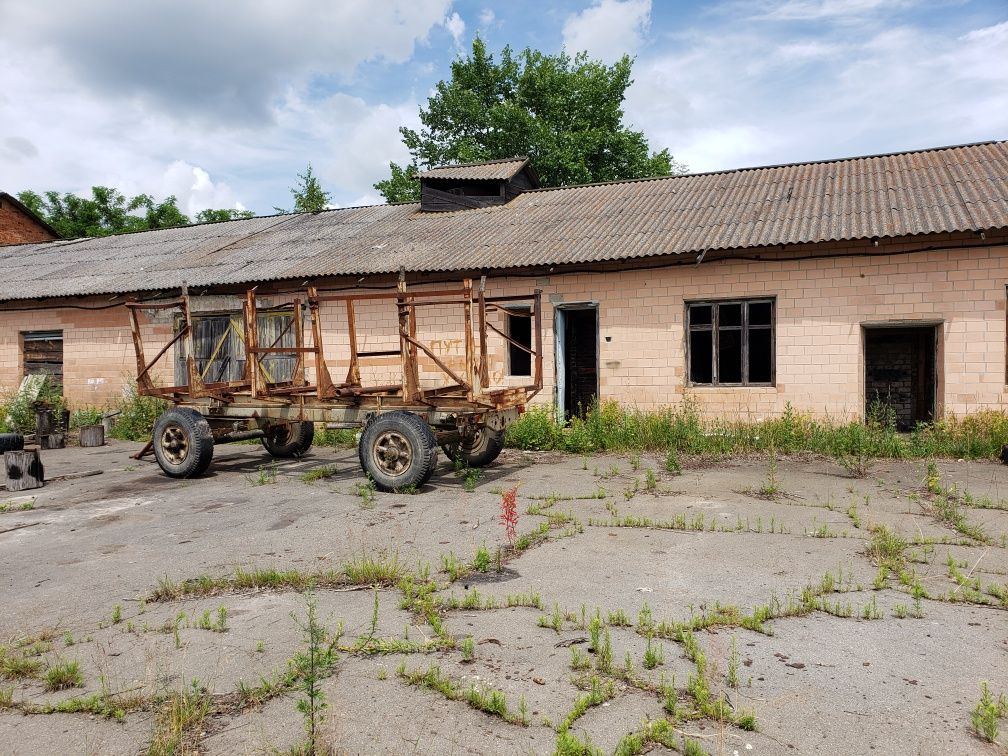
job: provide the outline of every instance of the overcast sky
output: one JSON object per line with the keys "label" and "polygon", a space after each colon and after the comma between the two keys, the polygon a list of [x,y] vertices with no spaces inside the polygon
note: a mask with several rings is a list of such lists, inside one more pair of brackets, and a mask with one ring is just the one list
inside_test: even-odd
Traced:
{"label": "overcast sky", "polygon": [[289,188],[309,160],[339,206],[379,202],[371,184],[387,175],[387,162],[407,159],[396,129],[417,123],[418,107],[477,33],[494,49],[531,46],[547,52],[584,50],[609,62],[626,52],[637,57],[626,107],[628,122],[644,131],[655,149],[666,147],[694,172],[1008,138],[1008,1],[933,2],[909,0],[731,0],[706,4],[629,0],[476,2],[440,0],[215,0],[88,0],[0,0],[0,191],[47,190],[86,192],[92,184],[113,185],[128,194],[176,195],[188,214],[209,207],[248,207],[262,214],[291,205]]}

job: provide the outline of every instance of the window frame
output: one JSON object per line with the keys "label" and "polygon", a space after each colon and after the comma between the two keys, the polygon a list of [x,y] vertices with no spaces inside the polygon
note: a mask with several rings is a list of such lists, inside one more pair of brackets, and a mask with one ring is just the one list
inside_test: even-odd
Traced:
{"label": "window frame", "polygon": [[[511,317],[521,317],[529,322],[529,341],[528,348],[532,350],[532,306],[518,306],[501,307],[506,316],[506,331],[509,338],[515,338],[511,329],[512,323]],[[527,378],[533,375],[533,355],[525,353],[529,365],[527,373],[515,373],[513,369],[513,350],[518,348],[506,341],[507,353],[507,377]],[[516,313],[526,313],[520,316]]]}
{"label": "window frame", "polygon": [[[776,386],[776,323],[777,309],[775,295],[755,297],[702,299],[685,301],[684,327],[686,363],[685,368],[686,385],[690,387],[707,388],[727,387],[736,388],[763,388]],[[726,326],[726,328],[741,330],[742,382],[720,382],[718,374],[718,358],[720,325],[719,318],[721,305],[741,305],[741,320],[739,326]],[[750,330],[768,330],[770,335],[770,380],[766,382],[756,382],[749,380],[749,338]],[[691,335],[695,332],[711,332],[711,382],[694,382],[691,377],[692,356]],[[749,322],[749,307],[754,304],[770,304],[770,324],[751,326]],[[710,324],[705,324],[694,326],[691,321],[691,307],[708,306],[712,307]]]}

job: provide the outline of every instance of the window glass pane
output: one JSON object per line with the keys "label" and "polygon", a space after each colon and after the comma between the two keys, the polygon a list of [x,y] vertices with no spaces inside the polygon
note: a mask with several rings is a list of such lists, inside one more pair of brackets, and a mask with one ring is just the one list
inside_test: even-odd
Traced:
{"label": "window glass pane", "polygon": [[[531,349],[531,325],[532,319],[526,315],[508,314],[508,334],[515,341]],[[508,342],[509,352],[509,374],[517,376],[531,376],[531,354]]]}
{"label": "window glass pane", "polygon": [[740,326],[742,323],[742,306],[740,302],[736,304],[723,304],[719,305],[718,317],[719,319],[719,326]]}
{"label": "window glass pane", "polygon": [[712,325],[712,305],[691,305],[689,309],[690,315],[690,326]]}
{"label": "window glass pane", "polygon": [[689,359],[690,357],[689,376],[692,383],[708,384],[713,382],[712,365],[712,349],[713,331],[692,331],[689,335],[690,340]]}
{"label": "window glass pane", "polygon": [[749,383],[770,383],[772,374],[772,355],[771,332],[769,328],[750,329],[748,342],[749,352]]}
{"label": "window glass pane", "polygon": [[[742,383],[742,331],[719,329],[718,354],[718,383]],[[721,311],[727,308],[722,306]]]}
{"label": "window glass pane", "polygon": [[772,306],[770,302],[749,303],[749,325],[771,325],[771,310]]}

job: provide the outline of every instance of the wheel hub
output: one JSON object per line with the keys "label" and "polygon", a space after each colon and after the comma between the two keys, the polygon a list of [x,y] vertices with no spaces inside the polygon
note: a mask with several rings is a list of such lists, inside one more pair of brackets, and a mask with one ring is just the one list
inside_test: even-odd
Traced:
{"label": "wheel hub", "polygon": [[179,465],[186,459],[189,449],[189,441],[187,435],[184,430],[180,425],[170,424],[165,426],[162,432],[160,440],[160,446],[165,459],[173,465]]}
{"label": "wheel hub", "polygon": [[410,467],[413,455],[412,447],[405,436],[393,430],[388,430],[380,434],[374,444],[372,453],[376,465],[384,472],[392,476],[400,475]]}

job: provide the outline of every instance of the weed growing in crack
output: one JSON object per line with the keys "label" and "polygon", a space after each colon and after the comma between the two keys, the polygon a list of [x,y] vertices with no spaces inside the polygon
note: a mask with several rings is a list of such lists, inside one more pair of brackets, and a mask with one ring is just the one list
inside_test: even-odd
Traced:
{"label": "weed growing in crack", "polygon": [[653,469],[649,467],[645,472],[645,490],[649,492],[655,491],[657,486],[657,478]]}
{"label": "weed growing in crack", "polygon": [[305,596],[306,608],[306,617],[303,622],[293,611],[291,616],[303,634],[306,644],[305,650],[295,655],[291,662],[292,667],[301,684],[302,697],[297,704],[298,711],[302,713],[307,734],[306,747],[307,753],[314,755],[318,744],[319,730],[326,706],[325,695],[321,685],[322,680],[330,674],[336,663],[338,638],[332,639],[327,629],[317,618],[317,602],[313,594],[307,592]]}
{"label": "weed growing in crack", "polygon": [[470,566],[473,571],[485,573],[489,570],[491,559],[489,551],[484,542],[477,550],[477,551]]}
{"label": "weed growing in crack", "polygon": [[591,663],[589,656],[575,645],[570,648],[571,656],[570,666],[573,671],[580,671],[590,669]]}
{"label": "weed growing in crack", "polygon": [[622,627],[629,627],[633,626],[624,610],[622,608],[608,612],[606,623],[611,626]]}
{"label": "weed growing in crack", "polygon": [[863,619],[872,620],[881,619],[883,615],[877,604],[877,598],[873,595],[870,601],[863,607],[861,615]]}
{"label": "weed growing in crack", "polygon": [[111,616],[111,622],[113,625],[121,623],[122,618],[122,604],[116,604],[113,608]]}
{"label": "weed growing in crack", "polygon": [[259,486],[276,484],[278,475],[278,468],[277,463],[273,462],[268,465],[259,465],[256,474],[245,476],[248,483],[253,486]]}
{"label": "weed growing in crack", "polygon": [[575,721],[585,714],[589,708],[603,704],[615,697],[615,681],[609,680],[602,681],[598,676],[592,675],[588,683],[588,691],[577,698],[572,708],[563,721],[557,728],[558,732],[564,732],[569,730]]}
{"label": "weed growing in crack", "polygon": [[777,475],[778,470],[777,461],[777,457],[775,448],[772,444],[768,450],[768,456],[766,476],[763,484],[758,492],[763,498],[772,499],[776,498],[781,491]]}
{"label": "weed growing in crack", "polygon": [[541,597],[538,592],[531,592],[527,594],[507,594],[506,599],[506,607],[529,607],[542,610],[543,606]]}
{"label": "weed growing in crack", "polygon": [[611,637],[609,627],[605,627],[602,639],[596,650],[596,669],[600,672],[606,674],[612,674],[612,669],[613,657]]}
{"label": "weed growing in crack", "polygon": [[376,499],[376,483],[368,476],[367,481],[356,483],[352,493],[360,498],[360,507],[363,509],[369,509],[373,507]]}
{"label": "weed growing in crack", "polygon": [[1002,693],[996,702],[991,693],[987,682],[983,680],[981,684],[982,696],[971,714],[971,721],[978,735],[989,742],[996,742],[999,730],[999,719],[1008,716],[1008,702]]}
{"label": "weed growing in crack", "polygon": [[397,675],[410,685],[421,687],[438,692],[450,700],[463,700],[473,708],[498,717],[510,723],[525,726],[529,724],[527,714],[527,705],[519,704],[518,712],[512,712],[508,706],[504,693],[495,689],[482,689],[473,685],[463,692],[452,679],[442,674],[438,666],[432,665],[425,671],[418,669],[408,671],[403,661],[397,669]]}
{"label": "weed growing in crack", "polygon": [[667,451],[664,463],[665,470],[669,473],[677,476],[682,474],[682,467],[675,448],[669,447]]}
{"label": "weed growing in crack", "polygon": [[83,686],[84,683],[78,660],[58,660],[57,662],[49,666],[45,673],[45,689],[50,692]]}
{"label": "weed growing in crack", "polygon": [[648,634],[643,660],[643,666],[647,669],[654,669],[658,666],[664,663],[664,649],[662,644],[653,642],[652,637]]}
{"label": "weed growing in crack", "polygon": [[211,699],[196,679],[192,679],[190,686],[172,694],[160,707],[155,717],[154,734],[148,750],[148,756],[171,756],[189,751],[195,751],[201,729],[210,711]]}
{"label": "weed growing in crack", "polygon": [[331,464],[309,470],[300,476],[301,481],[309,484],[314,482],[332,477],[337,474],[338,470],[336,466]]}
{"label": "weed growing in crack", "polygon": [[739,686],[739,680],[738,676],[739,668],[739,655],[737,647],[737,639],[735,635],[732,635],[728,664],[727,677],[727,684],[732,688],[737,689]]}
{"label": "weed growing in crack", "polygon": [[503,492],[500,507],[500,513],[499,520],[505,530],[505,537],[512,551],[516,551],[517,529],[518,523],[517,500],[517,493],[518,487],[517,485]]}
{"label": "weed growing in crack", "polygon": [[475,646],[473,638],[471,636],[463,639],[460,644],[460,649],[462,661],[468,663],[473,661],[475,657]]}

